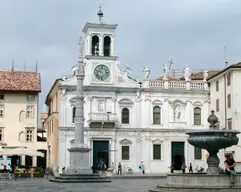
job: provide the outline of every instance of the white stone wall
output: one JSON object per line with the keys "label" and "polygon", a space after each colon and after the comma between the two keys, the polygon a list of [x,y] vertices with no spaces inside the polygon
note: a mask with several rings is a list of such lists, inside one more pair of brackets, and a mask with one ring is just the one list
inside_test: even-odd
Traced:
{"label": "white stone wall", "polygon": [[[193,167],[206,165],[206,153],[204,150],[202,160],[194,160],[194,148],[187,143],[187,135],[184,133],[186,129],[201,129],[208,128],[208,123],[206,122],[209,112],[209,98],[207,94],[202,92],[189,95],[185,93],[164,93],[160,92],[154,93],[145,91],[138,99],[135,93],[126,93],[115,94],[112,92],[100,92],[90,95],[90,92],[85,92],[85,126],[88,130],[88,113],[98,113],[98,98],[106,98],[106,110],[108,107],[111,112],[116,112],[119,124],[118,129],[94,131],[89,130],[85,132],[86,137],[85,142],[91,147],[93,147],[93,140],[100,139],[108,139],[110,143],[110,148],[115,151],[110,153],[110,163],[114,163],[116,166],[120,161],[125,167],[130,166],[135,172],[139,172],[138,167],[141,161],[144,161],[145,167],[147,173],[154,173],[167,172],[171,162],[171,142],[176,141],[181,141],[185,142],[185,156],[186,164],[192,163]],[[60,120],[59,161],[59,167],[68,167],[69,163],[69,153],[67,149],[70,148],[70,142],[74,137],[74,125],[72,122],[72,114],[73,102],[71,105],[71,99],[75,97],[75,91],[67,91],[64,96],[66,102],[61,104],[60,111],[60,117],[65,117],[64,121]],[[125,139],[131,141],[130,148],[130,160],[121,160],[121,146],[120,141]],[[202,110],[202,125],[198,126],[193,126],[193,110],[195,106],[199,106]],[[173,119],[174,114],[173,109],[174,105],[181,103],[183,116],[181,123],[175,123]],[[127,106],[130,110],[130,124],[126,125],[121,125],[121,109]],[[153,145],[155,142],[160,143],[162,147],[162,160],[153,160]],[[161,106],[161,124],[157,125],[153,124],[153,106]],[[128,99],[133,102],[130,104],[122,104],[123,99]],[[91,153],[90,162],[90,166],[92,166],[93,156]]]}

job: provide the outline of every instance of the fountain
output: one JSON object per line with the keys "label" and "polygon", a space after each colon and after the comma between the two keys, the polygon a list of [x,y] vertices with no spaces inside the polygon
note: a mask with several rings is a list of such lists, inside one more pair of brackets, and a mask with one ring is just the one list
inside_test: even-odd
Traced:
{"label": "fountain", "polygon": [[209,115],[208,121],[210,124],[210,128],[206,130],[192,130],[185,133],[190,136],[187,141],[192,145],[199,148],[206,149],[209,154],[207,161],[208,168],[206,174],[200,174],[196,173],[192,174],[167,174],[167,183],[163,185],[159,185],[156,189],[148,190],[151,192],[178,191],[189,191],[193,192],[198,191],[241,191],[241,175],[237,175],[236,180],[235,186],[232,188],[229,187],[229,179],[227,175],[222,173],[219,165],[220,161],[217,155],[220,149],[227,148],[238,144],[239,138],[236,136],[241,132],[234,130],[219,130],[216,125],[218,119],[212,110],[210,117]]}

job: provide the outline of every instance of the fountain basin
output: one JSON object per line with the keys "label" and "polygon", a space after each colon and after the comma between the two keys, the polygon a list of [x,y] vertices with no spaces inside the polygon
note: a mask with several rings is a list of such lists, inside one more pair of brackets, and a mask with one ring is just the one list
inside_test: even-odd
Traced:
{"label": "fountain basin", "polygon": [[239,140],[237,136],[240,132],[235,130],[213,130],[211,129],[207,130],[196,130],[188,131],[185,133],[189,135],[189,137],[187,141],[192,145],[200,148],[205,149],[209,152],[218,152],[220,148],[221,149],[230,147],[234,145],[237,145]]}

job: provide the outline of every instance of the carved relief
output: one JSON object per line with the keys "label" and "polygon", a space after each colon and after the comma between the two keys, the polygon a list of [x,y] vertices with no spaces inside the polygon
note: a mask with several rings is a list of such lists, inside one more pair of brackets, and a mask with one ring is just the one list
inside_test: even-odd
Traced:
{"label": "carved relief", "polygon": [[66,93],[67,92],[66,89],[61,89],[61,94],[63,97]]}
{"label": "carved relief", "polygon": [[151,100],[150,96],[145,96],[145,101],[147,101],[151,102]]}
{"label": "carved relief", "polygon": [[112,101],[115,102],[116,102],[117,98],[116,97],[112,97]]}

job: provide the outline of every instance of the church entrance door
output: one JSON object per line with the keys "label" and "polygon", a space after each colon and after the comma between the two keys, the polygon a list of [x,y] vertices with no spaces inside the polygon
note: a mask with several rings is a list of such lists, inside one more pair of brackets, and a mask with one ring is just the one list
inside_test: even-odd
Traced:
{"label": "church entrance door", "polygon": [[103,169],[108,168],[109,162],[109,141],[105,140],[94,140],[93,143],[93,165],[96,169],[97,170],[105,170]]}
{"label": "church entrance door", "polygon": [[181,170],[182,163],[185,162],[185,157],[184,153],[185,155],[184,148],[184,142],[172,142],[172,163],[174,162],[175,164],[174,169],[177,170]]}

